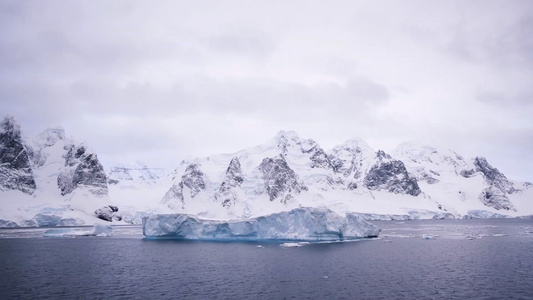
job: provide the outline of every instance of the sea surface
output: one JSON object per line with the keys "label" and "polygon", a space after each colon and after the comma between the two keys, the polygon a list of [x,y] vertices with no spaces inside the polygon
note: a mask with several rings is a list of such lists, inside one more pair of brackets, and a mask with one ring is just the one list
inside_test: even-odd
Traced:
{"label": "sea surface", "polygon": [[395,222],[373,222],[383,229],[378,239],[347,242],[308,244],[293,244],[246,242],[204,242],[163,240],[159,241],[143,239],[141,227],[135,226],[115,227],[113,237],[43,238],[44,229],[0,229],[0,299],[533,299],[533,220],[507,219],[487,220],[434,220]]}

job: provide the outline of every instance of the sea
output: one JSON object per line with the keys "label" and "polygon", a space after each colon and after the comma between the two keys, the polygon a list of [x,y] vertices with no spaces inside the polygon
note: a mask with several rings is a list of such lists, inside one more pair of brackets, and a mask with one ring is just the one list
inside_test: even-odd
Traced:
{"label": "sea", "polygon": [[318,243],[246,242],[211,242],[143,239],[141,226],[114,226],[114,236],[43,237],[44,228],[33,228],[0,229],[0,299],[533,299],[533,219],[491,219],[487,220],[425,220],[400,222],[392,221],[372,222],[382,229],[379,238],[342,242]]}

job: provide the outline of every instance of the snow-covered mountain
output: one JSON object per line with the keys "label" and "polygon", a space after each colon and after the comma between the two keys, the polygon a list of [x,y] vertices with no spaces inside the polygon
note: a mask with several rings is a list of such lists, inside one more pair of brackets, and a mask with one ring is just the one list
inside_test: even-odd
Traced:
{"label": "snow-covered mountain", "polygon": [[29,154],[25,146],[21,136],[20,128],[13,118],[7,117],[0,124],[0,191],[13,190],[17,190],[29,195],[33,194],[36,188],[35,180],[30,160]]}
{"label": "snow-covered mountain", "polygon": [[403,144],[389,153],[374,150],[363,141],[354,139],[326,151],[314,140],[301,138],[294,132],[282,132],[264,144],[232,153],[185,160],[172,172],[148,167],[141,163],[131,166],[110,166],[106,170],[88,146],[66,137],[63,129],[49,129],[29,140],[23,138],[19,127],[13,118],[7,116],[0,125],[0,226],[46,226],[92,224],[99,219],[107,221],[127,223],[140,223],[143,217],[153,213],[187,213],[209,218],[246,218],[287,211],[299,207],[325,207],[338,212],[361,212],[371,219],[449,218],[533,215],[533,184],[512,181],[481,157],[466,159],[451,150],[410,143]]}
{"label": "snow-covered mountain", "polygon": [[341,212],[364,212],[370,218],[451,218],[505,215],[515,216],[533,214],[533,189],[531,184],[511,181],[481,157],[466,159],[451,150],[440,150],[433,147],[409,143],[403,144],[389,154],[380,150],[376,151],[360,140],[351,140],[326,152],[313,140],[300,138],[296,133],[282,131],[273,139],[262,145],[226,155],[217,155],[185,161],[175,170],[172,186],[162,198],[162,202],[174,211],[191,213],[213,218],[232,218],[249,217],[292,209],[301,206],[317,207],[324,206]]}
{"label": "snow-covered mountain", "polygon": [[21,135],[20,127],[12,117],[6,117],[0,124],[0,194],[2,198],[0,208],[0,226],[46,226],[79,225],[89,223],[94,223],[95,218],[108,219],[121,219],[109,206],[110,202],[108,191],[107,177],[97,155],[88,148],[85,144],[76,142],[66,137],[63,129],[58,128],[46,130],[31,140],[24,140]]}

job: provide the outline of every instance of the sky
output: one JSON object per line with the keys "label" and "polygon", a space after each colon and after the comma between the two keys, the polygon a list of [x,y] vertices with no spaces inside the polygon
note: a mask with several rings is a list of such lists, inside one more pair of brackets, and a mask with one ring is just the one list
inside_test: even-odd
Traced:
{"label": "sky", "polygon": [[230,153],[267,142],[281,130],[295,130],[302,138],[312,138],[327,150],[352,138],[362,138],[375,150],[391,151],[402,142],[415,141],[452,149],[466,157],[483,156],[511,179],[533,182],[533,1],[521,1],[223,1],[0,1],[0,114],[14,116],[28,139],[49,127],[63,127],[69,137],[87,144],[106,166],[144,162],[149,166],[175,168],[182,159],[220,153]]}

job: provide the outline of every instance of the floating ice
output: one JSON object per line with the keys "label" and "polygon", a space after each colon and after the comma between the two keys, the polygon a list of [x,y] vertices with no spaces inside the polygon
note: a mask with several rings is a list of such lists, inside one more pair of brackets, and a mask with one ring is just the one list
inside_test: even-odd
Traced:
{"label": "floating ice", "polygon": [[93,228],[90,235],[101,236],[108,236],[113,235],[113,229],[111,225],[105,224],[95,224],[93,227]]}
{"label": "floating ice", "polygon": [[143,218],[143,234],[148,238],[177,238],[175,239],[242,241],[273,240],[302,241],[331,241],[355,239],[378,236],[380,229],[364,220],[359,214],[351,213],[342,216],[326,208],[299,208],[286,212],[282,212],[250,219],[224,221],[201,219],[195,216],[184,214],[171,214],[155,215]]}
{"label": "floating ice", "polygon": [[309,244],[309,242],[289,242],[279,245],[282,247],[286,248],[301,247]]}
{"label": "floating ice", "polygon": [[113,230],[111,225],[103,224],[95,224],[91,230],[78,230],[71,228],[63,228],[46,230],[43,234],[44,237],[62,237],[85,236],[109,236],[113,234]]}
{"label": "floating ice", "polygon": [[73,236],[80,235],[81,231],[77,231],[71,228],[62,228],[60,229],[54,229],[46,230],[43,234],[44,237],[68,237]]}
{"label": "floating ice", "polygon": [[429,240],[433,240],[437,238],[438,237],[434,235],[424,234],[422,235],[422,239]]}

